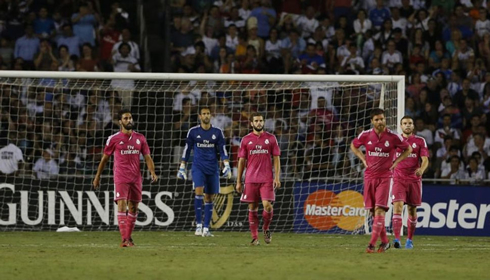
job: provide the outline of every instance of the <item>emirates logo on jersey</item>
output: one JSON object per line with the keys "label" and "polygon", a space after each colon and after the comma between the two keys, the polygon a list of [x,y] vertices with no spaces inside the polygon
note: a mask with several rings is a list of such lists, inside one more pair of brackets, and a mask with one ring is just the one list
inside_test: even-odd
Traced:
{"label": "emirates logo on jersey", "polygon": [[390,145],[388,141],[386,141],[384,145],[386,146],[384,147],[389,147]]}

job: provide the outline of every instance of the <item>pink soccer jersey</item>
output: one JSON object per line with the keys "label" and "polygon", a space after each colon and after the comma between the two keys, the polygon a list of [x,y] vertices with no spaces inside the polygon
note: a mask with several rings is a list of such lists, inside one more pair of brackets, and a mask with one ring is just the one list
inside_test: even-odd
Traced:
{"label": "pink soccer jersey", "polygon": [[109,156],[114,154],[114,183],[128,183],[141,182],[142,180],[140,169],[140,154],[147,155],[151,153],[145,137],[141,134],[133,131],[131,135],[129,135],[119,132],[109,137],[104,148],[104,154]]}
{"label": "pink soccer jersey", "polygon": [[272,134],[267,132],[264,132],[259,135],[252,133],[250,133],[242,138],[238,155],[239,158],[243,158],[247,160],[245,183],[264,183],[273,181],[272,165],[271,156],[280,156],[280,149],[278,145],[276,137]]}
{"label": "pink soccer jersey", "polygon": [[[429,153],[425,139],[419,136],[412,135],[407,138],[403,137],[404,141],[408,143],[413,149],[412,153],[405,159],[399,163],[395,169],[394,173],[394,177],[399,180],[409,179],[410,180],[421,180],[421,178],[415,175],[415,172],[420,166],[421,157],[425,156],[428,157]],[[402,151],[397,148],[396,157],[400,156]]]}
{"label": "pink soccer jersey", "polygon": [[388,129],[381,133],[379,138],[373,128],[362,132],[358,137],[353,140],[353,145],[357,148],[363,145],[366,149],[366,155],[365,155],[368,167],[365,172],[365,178],[369,179],[372,178],[388,178],[393,176],[393,171],[389,170],[395,158],[396,147],[404,150],[408,147],[408,143],[404,141],[402,137]]}

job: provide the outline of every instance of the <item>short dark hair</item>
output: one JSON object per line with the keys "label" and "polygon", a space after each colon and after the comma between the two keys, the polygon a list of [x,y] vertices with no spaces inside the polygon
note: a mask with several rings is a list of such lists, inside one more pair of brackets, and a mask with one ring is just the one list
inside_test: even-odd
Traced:
{"label": "short dark hair", "polygon": [[128,43],[124,42],[123,43],[122,42],[118,48],[119,53],[124,46],[127,46],[129,50],[130,53],[131,51],[131,47]]}
{"label": "short dark hair", "polygon": [[400,122],[400,125],[402,123],[404,119],[411,119],[413,121],[415,120],[410,116],[406,115],[404,116],[403,116]]}
{"label": "short dark hair", "polygon": [[118,116],[119,120],[122,120],[122,116],[125,114],[130,113],[128,114],[132,114],[130,110],[125,108],[122,109],[118,112]]}
{"label": "short dark hair", "polygon": [[263,114],[258,112],[255,112],[251,114],[250,118],[250,122],[253,122],[254,117],[260,117],[264,118]]}
{"label": "short dark hair", "polygon": [[383,109],[379,108],[374,108],[376,109],[371,110],[370,117],[372,120],[374,117],[374,116],[383,114],[384,116],[385,112]]}
{"label": "short dark hair", "polygon": [[199,110],[199,115],[203,114],[202,113],[202,110],[206,109],[210,111],[211,111],[210,107],[206,105],[204,105],[200,107]]}

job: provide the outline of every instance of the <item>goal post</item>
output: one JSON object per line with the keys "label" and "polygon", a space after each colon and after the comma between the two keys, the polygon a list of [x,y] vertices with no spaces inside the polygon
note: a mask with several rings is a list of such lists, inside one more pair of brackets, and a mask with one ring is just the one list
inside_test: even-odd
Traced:
{"label": "goal post", "polygon": [[[111,163],[105,168],[101,191],[93,191],[91,184],[107,137],[118,130],[117,111],[127,106],[133,113],[137,130],[146,136],[160,177],[159,184],[150,185],[143,159],[141,164],[145,177],[142,202],[136,230],[191,230],[194,224],[193,193],[191,180],[183,182],[175,179],[187,129],[198,124],[197,109],[201,106],[209,106],[214,117],[212,124],[223,129],[235,177],[238,147],[242,136],[250,132],[248,117],[252,112],[262,112],[266,121],[265,129],[276,135],[281,148],[282,179],[284,187],[276,192],[272,230],[280,232],[316,232],[353,234],[364,232],[365,212],[362,208],[362,167],[348,149],[351,140],[363,129],[370,128],[370,110],[376,107],[385,108],[388,127],[395,131],[404,114],[405,76],[331,75],[259,75],[235,74],[131,73],[47,72],[35,71],[1,71],[0,76],[0,89],[2,100],[2,129],[0,137],[1,147],[6,146],[7,141],[17,146],[22,152],[25,164],[15,175],[6,175],[0,182],[0,230],[51,230],[64,226],[75,226],[83,230],[115,230],[117,225],[114,208]],[[221,179],[221,193],[216,198],[212,223],[215,230],[248,231],[247,206],[239,202],[239,197],[234,191],[234,180]],[[57,172],[48,168],[55,164]],[[188,169],[193,168],[190,160]]]}

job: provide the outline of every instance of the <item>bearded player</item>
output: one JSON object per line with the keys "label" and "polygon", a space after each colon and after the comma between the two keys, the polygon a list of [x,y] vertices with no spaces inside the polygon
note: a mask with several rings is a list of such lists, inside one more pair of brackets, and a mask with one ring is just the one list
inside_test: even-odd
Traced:
{"label": "bearded player", "polygon": [[120,131],[110,136],[107,140],[103,155],[93,182],[94,189],[98,189],[100,185],[100,176],[111,155],[114,154],[114,200],[118,206],[117,218],[122,241],[120,247],[132,247],[134,244],[131,235],[134,229],[137,218],[138,205],[142,198],[142,178],[140,168],[140,154],[143,155],[151,175],[152,182],[156,182],[159,179],[155,173],[155,168],[154,163],[150,155],[150,150],[144,135],[132,130],[134,125],[131,111],[122,109],[119,113],[119,119]]}
{"label": "bearded player", "polygon": [[[263,231],[265,243],[270,244],[272,237],[269,228],[273,214],[273,208],[272,204],[275,200],[275,189],[282,187],[279,179],[280,177],[280,149],[276,138],[273,134],[263,131],[264,127],[264,117],[259,113],[253,113],[250,119],[253,132],[243,137],[241,141],[238,155],[239,159],[236,189],[238,193],[243,193],[240,201],[248,203],[249,213],[249,226],[251,231],[252,239],[250,245],[254,246],[259,245],[258,236],[259,221],[258,214],[259,202],[261,201],[264,208],[262,215],[263,221]],[[246,165],[245,187],[242,187],[242,175]],[[272,167],[271,155],[273,159],[274,169],[274,176]]]}
{"label": "bearded player", "polygon": [[[211,125],[211,112],[209,107],[200,107],[199,114],[200,125],[190,128],[187,135],[186,142],[180,166],[176,176],[181,179],[187,180],[186,164],[190,158],[191,150],[194,150],[194,154],[192,166],[192,177],[195,194],[195,198],[194,203],[196,219],[196,228],[195,235],[205,237],[214,237],[209,228],[213,212],[213,203],[214,195],[219,193],[220,187],[219,172],[219,157],[224,161],[224,167],[222,172],[224,177],[230,179],[232,174],[229,162],[229,158],[225,144],[225,138],[221,129]],[[204,199],[204,225],[202,222],[202,205]]]}
{"label": "bearded player", "polygon": [[[374,216],[371,239],[366,250],[367,253],[374,253],[377,240],[381,237],[381,243],[378,248],[377,252],[381,253],[390,248],[390,243],[386,233],[385,222],[385,213],[389,208],[388,204],[390,188],[392,182],[393,172],[397,165],[412,152],[412,148],[405,142],[401,136],[386,128],[386,124],[385,113],[383,109],[376,108],[371,111],[371,122],[374,128],[361,132],[359,136],[352,141],[350,147],[354,154],[362,161],[366,168],[364,175],[364,188],[363,195],[365,208],[371,211]],[[397,147],[404,152],[395,160],[395,154]],[[360,146],[364,146],[366,150],[366,156],[359,149]]]}
{"label": "bearded player", "polygon": [[[412,240],[416,226],[417,220],[417,215],[416,211],[417,207],[421,205],[422,199],[422,185],[421,178],[428,166],[429,162],[428,157],[429,153],[425,139],[419,136],[414,135],[414,122],[412,118],[408,116],[404,116],[401,121],[401,126],[403,139],[411,146],[413,150],[406,160],[403,160],[400,164],[396,166],[394,174],[394,183],[392,191],[393,211],[392,225],[395,237],[393,244],[395,248],[401,248],[400,236],[402,225],[402,215],[403,205],[407,203],[408,213],[408,234],[405,249],[413,249],[413,244]],[[396,151],[398,156],[400,151]]]}

